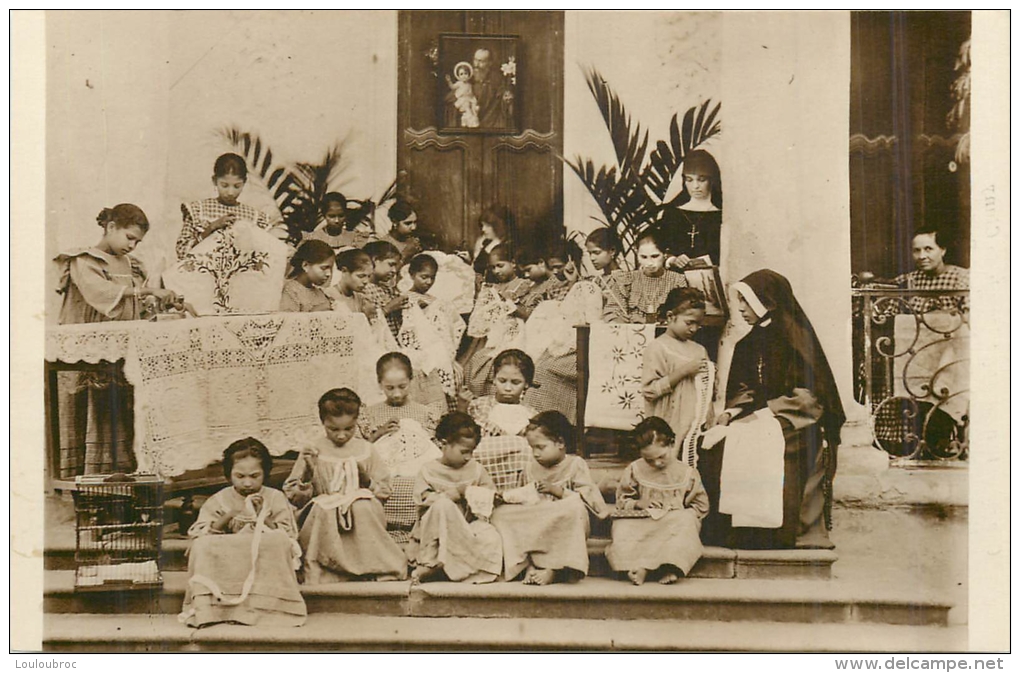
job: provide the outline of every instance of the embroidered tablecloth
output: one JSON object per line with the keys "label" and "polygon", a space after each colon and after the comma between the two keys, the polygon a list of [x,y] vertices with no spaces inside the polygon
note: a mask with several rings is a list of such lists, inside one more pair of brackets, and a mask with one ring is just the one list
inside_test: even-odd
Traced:
{"label": "embroidered tablecloth", "polygon": [[135,411],[134,447],[139,469],[170,477],[213,464],[231,442],[251,435],[263,441],[274,456],[297,449],[322,435],[316,403],[325,390],[350,386],[367,405],[383,400],[374,375],[375,358],[364,356],[374,351],[367,321],[363,315],[322,312],[222,316],[159,322],[132,321],[58,326],[47,331],[45,356],[48,361],[97,363],[124,360],[124,375],[134,387]]}

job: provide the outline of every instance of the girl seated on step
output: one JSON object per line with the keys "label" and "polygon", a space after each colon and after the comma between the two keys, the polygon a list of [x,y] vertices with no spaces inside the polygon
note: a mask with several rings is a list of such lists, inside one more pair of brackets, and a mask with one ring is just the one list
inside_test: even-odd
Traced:
{"label": "girl seated on step", "polygon": [[251,437],[233,442],[223,454],[223,471],[231,485],[206,500],[188,534],[193,540],[189,553],[189,581],[180,619],[188,625],[198,627],[225,622],[265,626],[300,626],[305,622],[307,611],[298,587],[296,571],[300,566],[300,549],[297,543],[298,530],[290,504],[282,491],[263,485],[272,468],[272,457],[261,442]]}
{"label": "girl seated on step", "polygon": [[488,521],[492,513],[496,488],[491,476],[472,456],[481,436],[481,429],[467,413],[451,412],[440,420],[436,435],[442,449],[442,457],[422,465],[415,483],[414,497],[421,516],[412,532],[407,554],[415,567],[411,577],[421,582],[445,576],[448,580],[475,583],[491,582],[499,576],[502,568],[502,546],[499,534]]}
{"label": "girl seated on step", "polygon": [[532,450],[532,459],[519,474],[517,487],[501,493],[502,504],[493,511],[492,522],[503,541],[504,579],[511,580],[523,574],[525,584],[543,585],[558,581],[576,581],[588,573],[589,561],[586,539],[589,531],[588,511],[601,518],[608,516],[609,510],[583,459],[572,454],[575,444],[575,429],[561,412],[547,411],[536,415],[526,428],[526,438]]}
{"label": "girl seated on step", "polygon": [[299,539],[304,555],[302,567],[306,584],[334,583],[355,579],[405,579],[407,570],[407,562],[403,552],[388,534],[382,501],[388,499],[392,491],[389,470],[371,444],[364,439],[355,436],[361,405],[360,397],[348,388],[329,390],[320,399],[318,405],[325,436],[303,448],[283,488],[290,502],[298,509]]}
{"label": "girl seated on step", "polygon": [[661,418],[652,416],[640,422],[632,432],[642,457],[626,467],[617,488],[611,545],[606,549],[606,556],[613,570],[625,573],[636,586],[642,584],[650,573],[656,573],[661,584],[673,584],[688,573],[704,552],[700,537],[701,521],[709,512],[709,500],[697,470],[676,458],[675,435],[671,427]]}

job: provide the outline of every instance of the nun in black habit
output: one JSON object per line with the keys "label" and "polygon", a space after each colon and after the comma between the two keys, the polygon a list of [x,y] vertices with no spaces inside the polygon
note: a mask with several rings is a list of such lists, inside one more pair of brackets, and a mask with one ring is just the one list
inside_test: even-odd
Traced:
{"label": "nun in black habit", "polygon": [[[740,482],[722,476],[724,493],[720,493],[721,476],[725,470],[744,469],[745,482],[758,486],[758,466],[725,465],[726,440],[699,452],[699,470],[711,500],[711,511],[703,523],[702,537],[705,544],[739,548],[833,548],[827,531],[831,530],[832,481],[836,466],[836,453],[845,416],[834,377],[813,327],[794,296],[788,279],[768,269],[754,272],[735,285],[738,309],[753,329],[736,345],[728,378],[726,411],[717,417],[717,425],[732,426],[716,432],[730,438],[736,458],[737,428],[749,428],[741,424],[762,421],[775,429],[775,457],[782,453],[782,523],[777,528],[778,518],[766,527],[747,526],[746,522],[755,520],[755,511],[738,519],[720,511],[720,496],[725,500],[723,510],[731,509],[724,486]],[[754,457],[765,450],[765,440],[746,433],[742,455]],[[772,482],[779,488],[778,462],[771,463],[777,478]],[[774,498],[778,516],[778,491]]]}

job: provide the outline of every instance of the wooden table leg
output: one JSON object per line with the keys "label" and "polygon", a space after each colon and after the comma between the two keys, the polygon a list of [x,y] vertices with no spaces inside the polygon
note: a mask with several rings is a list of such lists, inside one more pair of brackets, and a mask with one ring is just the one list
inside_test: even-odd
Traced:
{"label": "wooden table leg", "polygon": [[586,324],[576,326],[577,340],[577,403],[576,407],[577,447],[580,457],[587,459],[588,453],[585,438],[585,419],[586,403],[589,375],[589,358],[590,326]]}

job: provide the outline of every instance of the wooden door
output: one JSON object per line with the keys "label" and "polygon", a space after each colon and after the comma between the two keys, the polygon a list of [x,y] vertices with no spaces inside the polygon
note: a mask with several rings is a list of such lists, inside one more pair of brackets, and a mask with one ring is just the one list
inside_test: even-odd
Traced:
{"label": "wooden door", "polygon": [[[564,13],[556,11],[405,11],[399,13],[398,118],[398,185],[417,210],[420,230],[437,236],[445,250],[472,245],[478,234],[479,215],[488,204],[509,206],[516,219],[514,242],[530,243],[563,234],[562,209],[563,47]],[[440,83],[445,73],[438,72],[438,46],[440,33],[518,36],[516,100],[519,130],[518,134],[440,133]]]}

